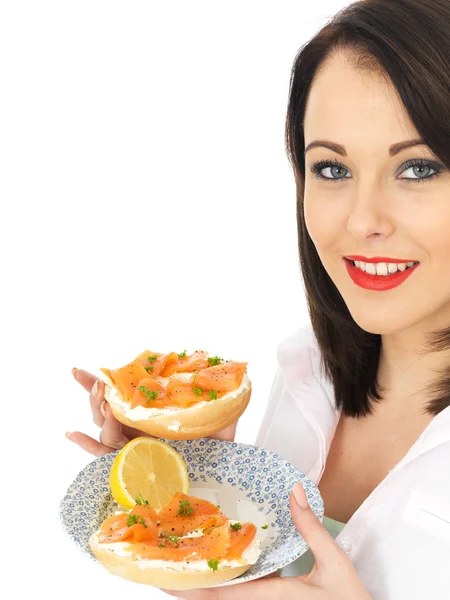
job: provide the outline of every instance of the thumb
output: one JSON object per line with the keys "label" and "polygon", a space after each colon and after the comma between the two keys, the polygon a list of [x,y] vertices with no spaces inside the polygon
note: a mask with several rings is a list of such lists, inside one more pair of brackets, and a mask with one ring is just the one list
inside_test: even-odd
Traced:
{"label": "thumb", "polygon": [[338,564],[342,565],[342,561],[347,559],[347,557],[310,508],[303,486],[299,483],[295,483],[290,498],[290,508],[293,521],[297,529],[309,546],[314,556],[318,567],[323,566],[329,566]]}

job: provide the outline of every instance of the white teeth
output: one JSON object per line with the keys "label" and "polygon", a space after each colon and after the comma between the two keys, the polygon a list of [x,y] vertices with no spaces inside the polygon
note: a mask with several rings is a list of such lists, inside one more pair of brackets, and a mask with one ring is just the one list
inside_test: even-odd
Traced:
{"label": "white teeth", "polygon": [[413,267],[416,263],[412,261],[405,263],[366,263],[362,261],[354,261],[355,266],[369,274],[381,276],[387,276],[395,273],[398,271],[403,272],[407,268]]}
{"label": "white teeth", "polygon": [[385,276],[388,275],[388,267],[386,263],[379,263],[377,264],[376,265],[376,274]]}
{"label": "white teeth", "polygon": [[397,270],[397,264],[393,263],[388,263],[388,272],[391,274],[395,273]]}

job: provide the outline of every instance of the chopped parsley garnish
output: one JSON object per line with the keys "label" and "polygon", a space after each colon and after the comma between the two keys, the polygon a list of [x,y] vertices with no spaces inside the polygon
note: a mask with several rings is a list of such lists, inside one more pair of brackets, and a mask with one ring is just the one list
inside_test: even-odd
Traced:
{"label": "chopped parsley garnish", "polygon": [[222,361],[222,359],[217,356],[213,356],[215,357],[211,357],[207,358],[207,361],[211,364],[209,365],[215,366],[221,363]]}
{"label": "chopped parsley garnish", "polygon": [[235,531],[239,531],[242,527],[241,522],[236,522],[238,523],[230,524],[231,529],[233,529]]}
{"label": "chopped parsley garnish", "polygon": [[159,545],[157,546],[166,548],[167,546],[167,542],[169,541],[172,545],[177,545],[179,540],[179,536],[171,535],[165,535],[161,533],[158,538],[162,538],[164,539],[164,543],[161,542],[157,544]]}
{"label": "chopped parsley garnish", "polygon": [[130,527],[133,525],[137,524],[141,524],[145,527],[147,527],[147,526],[143,517],[139,517],[139,515],[135,514],[129,514],[127,520],[127,526]]}
{"label": "chopped parsley garnish", "polygon": [[206,535],[210,535],[213,529],[217,528],[219,526],[215,525],[213,526],[207,530],[204,530],[204,534]]}
{"label": "chopped parsley garnish", "polygon": [[165,538],[173,544],[177,544],[179,540],[179,536],[171,535],[169,536],[168,536]]}
{"label": "chopped parsley garnish", "polygon": [[267,529],[268,527],[267,523],[266,525],[262,526],[262,529]]}
{"label": "chopped parsley garnish", "polygon": [[155,391],[151,391],[145,386],[140,386],[136,389],[139,391],[147,398],[149,405],[151,400],[155,400],[159,394]]}
{"label": "chopped parsley garnish", "polygon": [[216,559],[210,559],[208,562],[208,567],[214,571],[218,570],[219,561]]}
{"label": "chopped parsley garnish", "polygon": [[149,502],[143,498],[141,493],[140,492],[138,496],[135,500],[136,504],[141,505],[149,505]]}
{"label": "chopped parsley garnish", "polygon": [[212,389],[210,391],[209,389],[208,395],[210,399],[211,400],[216,400],[218,397],[218,395],[216,391]]}
{"label": "chopped parsley garnish", "polygon": [[143,368],[148,372],[146,373],[152,372],[154,367],[152,366],[147,366]]}
{"label": "chopped parsley garnish", "polygon": [[148,362],[152,363],[153,362],[157,360],[157,355],[152,355],[147,357]]}
{"label": "chopped parsley garnish", "polygon": [[182,351],[184,352],[178,354],[178,358],[181,359],[186,357],[186,350]]}
{"label": "chopped parsley garnish", "polygon": [[136,514],[130,515],[132,514],[129,514],[127,520],[127,526],[130,527],[135,524],[137,524],[137,523],[139,516]]}
{"label": "chopped parsley garnish", "polygon": [[203,395],[202,394],[204,390],[202,388],[196,387],[197,388],[192,388],[192,390],[196,395],[197,396]]}
{"label": "chopped parsley garnish", "polygon": [[178,513],[180,515],[184,516],[188,516],[194,512],[194,508],[190,506],[190,501],[188,500],[181,500],[180,503],[180,507]]}

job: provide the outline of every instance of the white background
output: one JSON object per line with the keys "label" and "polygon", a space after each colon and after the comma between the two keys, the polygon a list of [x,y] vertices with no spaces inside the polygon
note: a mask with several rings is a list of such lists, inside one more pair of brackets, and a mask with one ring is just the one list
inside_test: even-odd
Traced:
{"label": "white background", "polygon": [[34,595],[65,598],[134,597],[168,598],[162,593],[113,577],[81,554],[59,524],[59,503],[74,477],[93,458],[64,438],[65,431],[81,430],[96,436],[86,394],[71,377],[72,366],[97,372],[101,366],[116,368],[147,347],[159,351],[206,349],[232,360],[247,361],[254,389],[251,402],[239,425],[236,440],[252,444],[263,415],[276,366],[276,349],[282,340],[308,320],[297,256],[294,179],[284,149],[284,124],[291,66],[298,50],[345,1],[189,1],[106,2],[86,1],[25,2],[11,0],[0,7],[0,37],[1,261],[2,273],[1,316],[3,413],[2,484],[3,547],[7,552],[2,587],[11,579],[15,599]]}

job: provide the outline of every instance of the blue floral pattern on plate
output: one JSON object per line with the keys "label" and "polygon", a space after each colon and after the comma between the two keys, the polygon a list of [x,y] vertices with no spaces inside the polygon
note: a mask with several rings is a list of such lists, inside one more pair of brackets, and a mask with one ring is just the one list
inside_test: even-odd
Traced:
{"label": "blue floral pattern on plate", "polygon": [[[323,520],[323,502],[318,489],[306,476],[278,455],[259,447],[235,442],[228,442],[210,439],[198,439],[186,441],[163,440],[179,452],[186,464],[191,486],[190,493],[214,501],[211,494],[221,503],[222,511],[231,519],[252,521],[257,526],[262,552],[257,562],[241,576],[223,585],[239,583],[263,577],[291,563],[307,551],[307,544],[297,531],[290,515],[289,500],[290,491],[296,482],[300,482],[304,487],[310,506],[319,519]],[[112,497],[109,484],[109,472],[118,451],[114,451],[94,460],[81,471],[69,487],[60,505],[60,519],[69,536],[86,555],[95,560],[88,543],[90,535],[99,528],[102,522],[120,508]]]}

